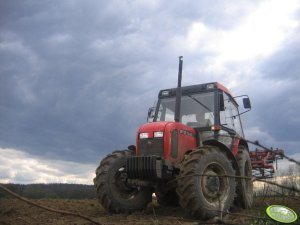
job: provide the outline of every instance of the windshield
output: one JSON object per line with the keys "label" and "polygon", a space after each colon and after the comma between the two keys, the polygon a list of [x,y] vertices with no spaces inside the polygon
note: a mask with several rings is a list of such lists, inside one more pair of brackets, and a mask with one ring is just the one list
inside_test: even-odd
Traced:
{"label": "windshield", "polygon": [[[206,127],[210,126],[214,124],[214,92],[210,92],[208,93],[204,93],[188,95],[181,96],[181,111],[180,122],[186,125],[193,127]],[[175,105],[175,96],[170,98],[166,98],[160,99],[158,107],[159,107],[157,113],[155,117],[155,121],[174,121]]]}

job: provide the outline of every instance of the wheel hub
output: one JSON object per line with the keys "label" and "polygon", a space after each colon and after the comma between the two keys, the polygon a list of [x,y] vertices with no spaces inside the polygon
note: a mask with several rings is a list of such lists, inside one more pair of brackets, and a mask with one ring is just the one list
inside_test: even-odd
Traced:
{"label": "wheel hub", "polygon": [[214,177],[208,177],[207,179],[207,183],[206,187],[207,187],[209,191],[214,192],[218,192],[220,188],[220,182],[219,177],[212,176]]}
{"label": "wheel hub", "polygon": [[214,171],[208,171],[205,175],[207,176],[203,176],[203,182],[202,184],[204,195],[208,197],[213,198],[217,197],[220,190],[220,179]]}

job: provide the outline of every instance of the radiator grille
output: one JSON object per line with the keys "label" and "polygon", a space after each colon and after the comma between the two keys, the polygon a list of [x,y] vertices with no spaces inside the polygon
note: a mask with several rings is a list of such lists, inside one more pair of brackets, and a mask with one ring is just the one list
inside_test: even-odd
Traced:
{"label": "radiator grille", "polygon": [[138,142],[138,155],[141,156],[158,156],[163,157],[164,155],[164,143],[163,138],[152,138],[148,139],[140,139]]}

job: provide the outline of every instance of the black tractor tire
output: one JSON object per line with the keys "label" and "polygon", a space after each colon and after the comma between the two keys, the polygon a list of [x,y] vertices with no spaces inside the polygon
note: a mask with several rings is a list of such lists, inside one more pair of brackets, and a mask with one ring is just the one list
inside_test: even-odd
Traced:
{"label": "black tractor tire", "polygon": [[178,206],[179,204],[178,200],[178,196],[175,188],[172,189],[167,191],[161,190],[159,189],[155,191],[156,199],[157,197],[157,202],[158,202],[160,206]]}
{"label": "black tractor tire", "polygon": [[103,207],[110,213],[129,213],[140,210],[144,209],[147,205],[152,199],[152,192],[150,188],[141,187],[135,188],[127,186],[126,183],[127,177],[125,169],[127,157],[134,155],[133,151],[129,150],[125,150],[121,151],[116,151],[109,155],[104,158],[101,162],[99,166],[96,170],[96,176],[94,179],[94,183],[98,200]]}
{"label": "black tractor tire", "polygon": [[[237,206],[241,206],[242,208],[247,209],[251,208],[253,201],[253,181],[250,179],[246,179],[240,178],[242,179],[238,179],[237,193],[237,197],[235,203]],[[242,146],[240,146],[238,150],[238,153],[236,157],[240,172],[240,176],[245,177],[252,177],[252,169],[251,160],[249,154],[246,147]]]}
{"label": "black tractor tire", "polygon": [[236,184],[234,176],[235,172],[230,161],[227,157],[218,147],[212,146],[204,146],[191,152],[181,164],[181,168],[178,179],[177,193],[179,197],[179,202],[182,208],[183,208],[194,217],[201,219],[208,219],[220,215],[220,211],[227,212],[233,204],[236,188]]}

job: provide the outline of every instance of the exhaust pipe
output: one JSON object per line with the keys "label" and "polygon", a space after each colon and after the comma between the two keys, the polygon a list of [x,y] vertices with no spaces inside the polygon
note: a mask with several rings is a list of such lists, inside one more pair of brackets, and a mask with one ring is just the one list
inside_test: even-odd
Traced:
{"label": "exhaust pipe", "polygon": [[180,115],[181,99],[182,92],[181,89],[182,71],[183,59],[182,61],[183,56],[180,56],[179,58],[179,62],[178,79],[178,84],[176,92],[176,96],[175,109],[175,113],[174,118],[175,122],[179,122],[180,120]]}

